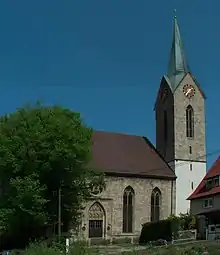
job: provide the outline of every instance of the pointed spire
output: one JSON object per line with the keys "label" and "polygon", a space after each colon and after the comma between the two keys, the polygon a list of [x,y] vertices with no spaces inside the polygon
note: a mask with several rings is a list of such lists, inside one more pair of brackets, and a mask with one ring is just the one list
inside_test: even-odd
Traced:
{"label": "pointed spire", "polygon": [[178,85],[185,75],[189,72],[189,68],[187,63],[185,54],[183,48],[181,37],[176,15],[176,10],[174,10],[174,19],[173,38],[172,45],[170,55],[168,70],[168,74],[167,75],[169,79],[171,84],[172,90],[175,90]]}

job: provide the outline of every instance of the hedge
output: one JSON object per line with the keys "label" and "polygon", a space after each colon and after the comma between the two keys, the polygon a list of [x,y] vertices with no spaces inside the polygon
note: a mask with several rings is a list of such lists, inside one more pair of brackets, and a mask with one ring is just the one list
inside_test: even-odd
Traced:
{"label": "hedge", "polygon": [[151,241],[155,241],[161,239],[163,239],[167,241],[171,241],[174,235],[175,236],[176,235],[179,229],[179,223],[178,219],[172,218],[168,218],[170,219],[162,220],[161,220],[157,222],[151,222],[143,224],[141,234],[139,240],[139,244],[145,244]]}

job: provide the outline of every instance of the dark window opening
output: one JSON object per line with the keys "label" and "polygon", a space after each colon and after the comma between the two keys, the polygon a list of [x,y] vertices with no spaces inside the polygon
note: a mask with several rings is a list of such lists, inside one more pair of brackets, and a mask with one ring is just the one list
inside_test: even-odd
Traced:
{"label": "dark window opening", "polygon": [[214,186],[217,187],[219,186],[219,177],[216,177],[214,180]]}
{"label": "dark window opening", "polygon": [[123,233],[132,233],[133,231],[133,214],[134,196],[134,192],[132,188],[131,187],[127,187],[124,192],[123,197]]}
{"label": "dark window opening", "polygon": [[151,220],[152,222],[156,222],[160,220],[160,213],[161,197],[161,193],[159,189],[157,188],[156,188],[152,191],[151,198]]}
{"label": "dark window opening", "polygon": [[189,146],[189,153],[192,154],[192,148],[193,147]]}
{"label": "dark window opening", "polygon": [[213,178],[206,181],[206,189],[209,190],[215,187],[218,187],[219,185],[219,176],[217,176],[213,177]]}
{"label": "dark window opening", "polygon": [[192,164],[190,164],[190,171],[192,171]]}
{"label": "dark window opening", "polygon": [[204,202],[204,208],[208,208],[213,207],[213,199],[211,198],[207,198],[209,199],[205,199]]}
{"label": "dark window opening", "polygon": [[206,189],[209,190],[213,188],[213,184],[212,180],[208,180],[206,183]]}
{"label": "dark window opening", "polygon": [[193,138],[194,136],[194,113],[193,109],[191,105],[189,105],[186,109],[186,136],[190,138]]}

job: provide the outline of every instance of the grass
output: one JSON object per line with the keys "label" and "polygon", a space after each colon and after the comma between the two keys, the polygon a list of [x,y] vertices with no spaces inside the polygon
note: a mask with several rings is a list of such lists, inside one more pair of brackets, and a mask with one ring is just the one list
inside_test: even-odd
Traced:
{"label": "grass", "polygon": [[220,254],[220,242],[218,241],[210,242],[204,241],[200,241],[202,242],[195,242],[187,243],[176,245],[170,245],[166,247],[146,247],[130,246],[130,250],[128,245],[126,250],[113,248],[103,248],[105,247],[99,248],[90,248],[88,255],[92,254],[93,255],[97,254],[104,255],[158,255],[201,255],[206,254],[205,251],[209,251],[208,252],[207,254],[211,255],[215,255]]}
{"label": "grass", "polygon": [[206,253],[204,254],[215,255],[219,254],[220,246],[220,242],[215,241],[217,242],[197,242],[185,244],[177,245],[170,245],[166,247],[153,247],[138,251],[135,253],[131,251],[130,254],[128,253],[125,255],[134,255],[132,254],[139,255],[178,255],[203,255],[205,251]]}
{"label": "grass", "polygon": [[[212,242],[197,242],[185,244],[177,245],[170,245],[166,247],[141,247],[128,245],[127,247],[123,246],[89,247],[78,243],[72,246],[68,254],[71,255],[201,255],[205,254],[205,250],[207,250],[209,255],[215,255],[220,254],[220,241],[214,241]],[[29,246],[26,250],[21,253],[21,255],[58,255],[65,254],[65,249],[59,245],[54,245],[50,247],[43,243],[39,244],[33,244]]]}

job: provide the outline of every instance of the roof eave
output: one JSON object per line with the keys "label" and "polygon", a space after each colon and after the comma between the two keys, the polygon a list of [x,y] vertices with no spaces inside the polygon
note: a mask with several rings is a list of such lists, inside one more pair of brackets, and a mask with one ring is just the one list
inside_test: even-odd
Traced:
{"label": "roof eave", "polygon": [[200,199],[212,196],[215,196],[220,194],[220,192],[215,192],[217,193],[209,194],[205,194],[199,193],[193,196],[192,194],[191,196],[186,199],[189,200],[193,200]]}
{"label": "roof eave", "polygon": [[[167,75],[164,75],[161,80],[160,84],[162,84],[162,83],[164,79],[170,88],[172,92],[173,91],[172,86],[169,79]],[[159,88],[156,99],[156,101],[155,101],[153,110],[155,111],[156,109],[157,104],[158,100],[158,99],[160,88]]]}
{"label": "roof eave", "polygon": [[170,180],[175,180],[178,178],[175,176],[167,176],[157,175],[153,175],[138,173],[122,173],[119,171],[115,170],[114,172],[103,171],[106,176],[124,177],[137,178],[149,179],[153,179]]}
{"label": "roof eave", "polygon": [[207,98],[204,92],[200,86],[197,80],[192,74],[190,71],[189,73],[193,79],[193,80],[197,86],[204,99],[208,99]]}

